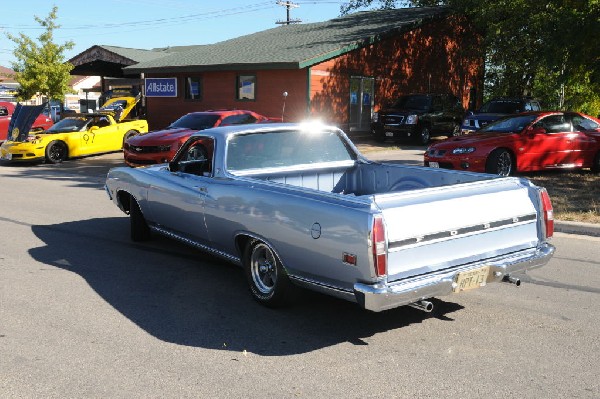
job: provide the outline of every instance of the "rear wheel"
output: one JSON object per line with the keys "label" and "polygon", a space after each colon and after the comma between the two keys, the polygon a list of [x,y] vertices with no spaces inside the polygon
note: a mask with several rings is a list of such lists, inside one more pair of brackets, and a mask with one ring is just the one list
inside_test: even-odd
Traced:
{"label": "rear wheel", "polygon": [[130,218],[130,226],[131,240],[136,242],[149,240],[151,236],[150,230],[138,204],[136,200],[132,196],[130,199],[130,210],[129,214]]}
{"label": "rear wheel", "polygon": [[134,130],[130,130],[126,132],[123,138],[123,146],[127,140],[134,136],[138,135],[138,132]]}
{"label": "rear wheel", "polygon": [[421,145],[425,145],[429,143],[430,139],[430,134],[431,136],[430,130],[428,126],[423,126],[419,131],[416,137],[416,142]]}
{"label": "rear wheel", "polygon": [[255,240],[248,243],[244,252],[244,267],[246,276],[253,298],[262,304],[268,307],[278,307],[288,302],[291,287],[291,283],[283,267],[272,249],[265,243],[259,240]]}
{"label": "rear wheel", "polygon": [[491,153],[486,162],[486,173],[495,174],[502,176],[507,176],[511,175],[514,171],[514,164],[513,159],[511,155],[508,150],[502,149],[496,149]]}
{"label": "rear wheel", "polygon": [[453,128],[451,134],[452,137],[456,137],[461,135],[461,125],[458,123],[454,123]]}
{"label": "rear wheel", "polygon": [[55,140],[49,143],[46,147],[45,154],[45,158],[46,162],[54,164],[60,163],[67,159],[68,152],[68,148],[64,142]]}

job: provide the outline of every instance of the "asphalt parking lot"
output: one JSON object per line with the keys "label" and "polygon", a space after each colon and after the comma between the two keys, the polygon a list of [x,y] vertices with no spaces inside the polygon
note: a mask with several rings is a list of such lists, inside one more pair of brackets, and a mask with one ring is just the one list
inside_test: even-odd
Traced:
{"label": "asphalt parking lot", "polygon": [[[435,299],[436,312],[428,314],[407,306],[382,313],[367,313],[351,303],[306,292],[294,306],[279,310],[264,309],[250,298],[243,275],[238,268],[162,237],[143,244],[129,242],[129,219],[109,201],[102,187],[107,169],[122,164],[122,154],[117,153],[64,162],[58,165],[0,166],[0,194],[3,199],[0,223],[0,398],[120,397],[309,398],[335,397],[362,398],[460,398],[600,398],[600,344],[596,336],[600,326],[600,310],[596,305],[600,291],[600,238],[560,234],[553,239],[558,251],[548,265],[522,277],[522,287],[498,283],[473,292]],[[414,148],[407,151],[407,162],[418,155]],[[373,160],[380,155],[365,151]]]}

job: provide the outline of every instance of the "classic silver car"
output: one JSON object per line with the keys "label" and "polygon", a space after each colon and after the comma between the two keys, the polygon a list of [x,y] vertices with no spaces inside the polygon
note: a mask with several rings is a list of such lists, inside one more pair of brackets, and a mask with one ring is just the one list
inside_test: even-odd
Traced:
{"label": "classic silver car", "polygon": [[144,168],[114,168],[107,174],[106,189],[109,196],[130,217],[131,237],[134,241],[150,239],[151,233],[163,234],[225,258],[244,268],[253,298],[266,306],[278,306],[285,303],[295,286],[302,286],[355,302],[374,312],[408,304],[430,312],[433,304],[426,299],[481,287],[488,283],[503,281],[520,284],[514,273],[545,265],[555,250],[548,240],[553,234],[552,206],[545,189],[537,187],[525,179],[428,168],[376,163],[364,158],[340,129],[316,124],[271,124],[215,128],[196,133],[181,147],[172,162]]}

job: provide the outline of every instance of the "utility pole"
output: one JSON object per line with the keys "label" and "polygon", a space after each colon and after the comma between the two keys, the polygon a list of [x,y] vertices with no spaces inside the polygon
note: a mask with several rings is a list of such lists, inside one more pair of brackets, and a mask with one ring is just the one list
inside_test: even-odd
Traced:
{"label": "utility pole", "polygon": [[299,19],[291,19],[290,16],[290,12],[291,8],[297,8],[300,6],[290,1],[283,1],[279,0],[275,3],[278,5],[286,7],[287,13],[287,17],[286,21],[277,20],[276,24],[285,25],[289,25],[295,23],[299,23],[303,21]]}

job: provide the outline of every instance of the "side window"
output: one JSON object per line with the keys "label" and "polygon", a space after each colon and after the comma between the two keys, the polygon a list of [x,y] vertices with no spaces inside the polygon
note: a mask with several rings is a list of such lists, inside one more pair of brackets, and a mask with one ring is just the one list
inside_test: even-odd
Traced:
{"label": "side window", "polygon": [[173,171],[179,171],[183,173],[201,176],[211,176],[213,167],[212,167],[214,156],[214,143],[212,138],[204,137],[200,137],[197,139],[187,144],[185,149],[181,153],[179,157],[175,162],[175,170],[171,169]]}
{"label": "side window", "polygon": [[0,106],[0,116],[7,116],[8,114],[8,109],[6,107],[2,106]]}
{"label": "side window", "polygon": [[572,118],[572,124],[575,131],[594,131],[600,128],[600,125],[599,125],[595,122],[589,119],[583,117],[579,115],[574,115]]}
{"label": "side window", "polygon": [[247,100],[254,101],[256,98],[256,75],[237,75],[237,100]]}
{"label": "side window", "polygon": [[539,102],[531,102],[531,110],[534,111],[539,111],[541,110],[541,106],[540,106]]}
{"label": "side window", "polygon": [[525,102],[524,109],[524,111],[533,111],[532,103],[530,102]]}
{"label": "side window", "polygon": [[185,77],[185,99],[190,100],[202,100],[202,77]]}
{"label": "side window", "polygon": [[255,123],[257,119],[253,116],[249,114],[239,114],[237,115],[232,115],[227,117],[222,121],[221,125],[237,125]]}
{"label": "side window", "polygon": [[564,115],[551,115],[539,121],[535,126],[543,127],[548,133],[571,132],[571,124],[566,120]]}

